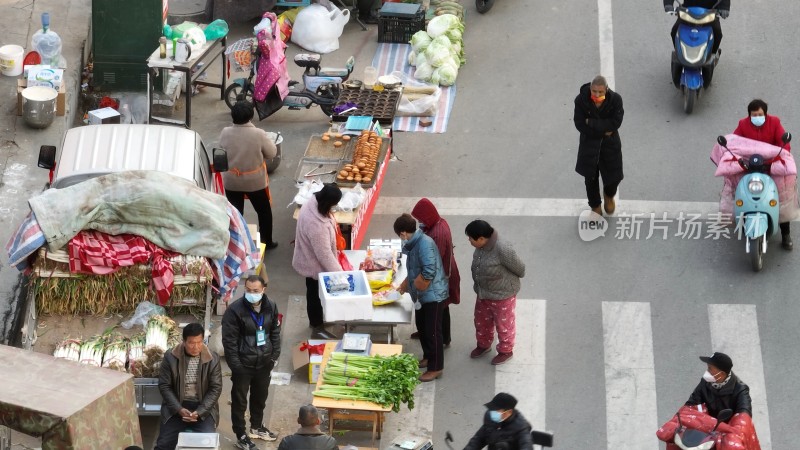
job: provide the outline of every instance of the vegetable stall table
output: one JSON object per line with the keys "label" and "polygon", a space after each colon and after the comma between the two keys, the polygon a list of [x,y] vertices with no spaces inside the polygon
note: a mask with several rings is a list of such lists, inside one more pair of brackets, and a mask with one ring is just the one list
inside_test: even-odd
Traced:
{"label": "vegetable stall table", "polygon": [[[334,211],[334,217],[341,228],[348,245],[347,249],[358,249],[362,245],[380,193],[392,152],[393,143],[390,132],[389,136],[385,137],[375,173],[375,178],[372,182],[372,186],[365,187],[366,194],[360,206],[352,211]],[[316,179],[322,182],[336,182],[336,173],[342,164],[352,156],[346,146],[340,150],[331,145],[323,146],[314,143],[319,140],[320,136],[312,136],[309,146],[298,168],[297,181]],[[323,165],[323,171],[330,168],[335,172],[326,176],[306,176],[310,169],[318,166]],[[337,181],[343,190],[355,184]],[[294,212],[293,217],[297,219],[300,208],[298,205]]]}
{"label": "vegetable stall table", "polygon": [[[404,324],[411,324],[413,315],[413,301],[408,293],[402,295],[400,299],[395,302],[386,305],[374,306],[373,318],[370,320],[336,320],[328,322],[326,318],[326,323],[342,323],[345,327],[345,332],[350,332],[351,327],[362,326],[368,326],[387,327],[387,341],[390,345],[393,339],[394,329],[397,325]],[[365,260],[367,253],[365,250],[346,250],[345,253],[352,266],[357,269],[361,263]],[[394,275],[393,280],[393,284],[398,285],[407,277],[406,262],[406,256],[403,255],[397,271]],[[326,313],[331,306],[330,304],[322,304]]]}
{"label": "vegetable stall table", "polygon": [[[224,99],[224,93],[226,85],[226,73],[224,53],[227,45],[227,36],[222,38],[208,41],[197,51],[192,50],[190,59],[183,63],[176,62],[172,56],[162,59],[158,47],[147,60],[148,68],[148,123],[154,123],[159,122],[163,123],[184,125],[191,129],[191,113],[192,85],[196,84],[220,89],[220,100]],[[166,78],[168,70],[175,70],[183,73],[185,85],[185,117],[183,121],[175,119],[154,116],[152,111],[154,100],[155,82],[158,72],[162,72],[162,76]],[[213,83],[205,81],[198,81],[199,77],[204,74],[212,62],[218,58],[221,60],[222,67],[220,83]]]}
{"label": "vegetable stall table", "polygon": [[[372,402],[359,400],[340,400],[314,396],[312,405],[318,408],[328,409],[329,434],[333,435],[336,429],[336,420],[342,420],[368,422],[372,423],[372,441],[371,446],[375,448],[375,438],[380,439],[386,412],[392,412],[391,406],[385,407]],[[372,343],[370,354],[386,356],[402,354],[402,345],[388,344],[378,344]],[[325,347],[320,373],[324,372],[332,353],[339,342],[328,342]],[[319,376],[317,382],[316,389],[320,389],[323,383],[323,377]],[[344,430],[340,425],[339,430]]]}

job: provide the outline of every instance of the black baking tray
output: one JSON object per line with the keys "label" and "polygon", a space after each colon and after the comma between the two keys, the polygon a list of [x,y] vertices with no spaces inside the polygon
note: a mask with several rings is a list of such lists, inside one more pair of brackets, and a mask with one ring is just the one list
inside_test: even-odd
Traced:
{"label": "black baking tray", "polygon": [[342,114],[334,114],[333,121],[346,121],[349,116],[371,116],[381,124],[391,126],[402,94],[400,90],[386,90],[382,91],[366,90],[343,90],[340,94],[336,107],[348,103],[355,103],[357,108]]}

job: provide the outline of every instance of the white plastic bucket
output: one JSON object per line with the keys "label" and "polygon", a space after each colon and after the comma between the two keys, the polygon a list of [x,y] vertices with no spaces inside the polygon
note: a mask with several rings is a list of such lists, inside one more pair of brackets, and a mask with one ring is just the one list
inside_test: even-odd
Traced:
{"label": "white plastic bucket", "polygon": [[18,76],[22,74],[23,68],[23,64],[24,48],[18,45],[5,45],[0,48],[0,70],[4,76]]}
{"label": "white plastic bucket", "polygon": [[53,88],[42,86],[26,87],[22,92],[23,102],[23,119],[31,128],[46,128],[53,122],[56,111],[56,101],[59,93]]}

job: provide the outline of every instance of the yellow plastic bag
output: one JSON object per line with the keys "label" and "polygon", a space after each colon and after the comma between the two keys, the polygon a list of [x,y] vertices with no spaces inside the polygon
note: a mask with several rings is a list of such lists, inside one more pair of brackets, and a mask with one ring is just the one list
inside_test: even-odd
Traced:
{"label": "yellow plastic bag", "polygon": [[277,20],[278,24],[278,29],[280,32],[280,37],[283,42],[288,43],[291,37],[294,22],[298,14],[302,8],[294,8],[286,11],[279,15]]}
{"label": "yellow plastic bag", "polygon": [[391,285],[393,277],[393,270],[387,270],[385,271],[378,271],[366,272],[367,277],[370,287],[373,292],[380,290],[380,289]]}
{"label": "yellow plastic bag", "polygon": [[401,298],[401,294],[393,289],[389,288],[373,294],[373,306],[380,306],[390,304],[395,302]]}

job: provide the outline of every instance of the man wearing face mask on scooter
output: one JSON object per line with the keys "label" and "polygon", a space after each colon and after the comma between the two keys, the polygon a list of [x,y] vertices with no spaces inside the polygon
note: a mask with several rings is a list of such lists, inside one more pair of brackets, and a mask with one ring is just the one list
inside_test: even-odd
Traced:
{"label": "man wearing face mask on scooter", "polygon": [[532,429],[530,424],[519,412],[514,409],[518,400],[510,394],[501,392],[496,395],[491,401],[485,404],[487,411],[484,417],[484,424],[470,440],[464,450],[480,450],[487,446],[489,450],[533,450],[533,443],[531,433]]}
{"label": "man wearing face mask on scooter", "polygon": [[[271,377],[271,372],[279,357],[281,348],[280,329],[280,318],[276,304],[265,295],[265,281],[257,275],[251,275],[246,279],[244,297],[231,302],[226,309],[222,321],[222,341],[225,357],[231,372],[231,417],[232,427],[237,440],[233,445],[244,450],[253,450],[257,447],[250,439],[254,438],[274,442],[278,436],[264,426],[263,418]],[[248,392],[249,390],[250,422],[249,433],[246,428],[245,415],[248,404]]]}
{"label": "man wearing face mask on scooter", "polygon": [[699,383],[685,405],[690,406],[705,404],[709,414],[716,418],[721,410],[730,409],[735,413],[745,413],[752,417],[751,399],[748,386],[739,379],[732,371],[733,364],[731,358],[724,353],[716,352],[710,357],[702,357],[698,358],[707,364],[707,369]]}

